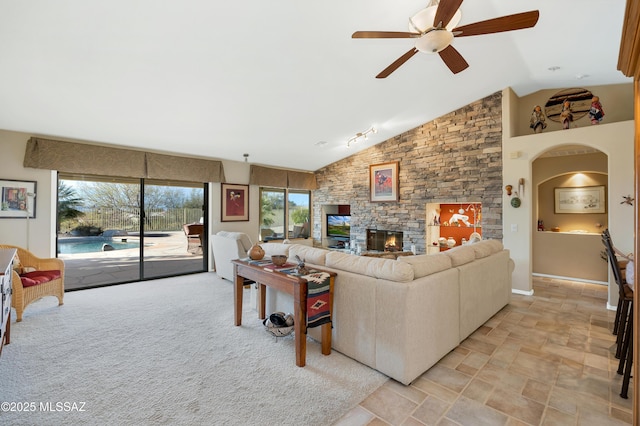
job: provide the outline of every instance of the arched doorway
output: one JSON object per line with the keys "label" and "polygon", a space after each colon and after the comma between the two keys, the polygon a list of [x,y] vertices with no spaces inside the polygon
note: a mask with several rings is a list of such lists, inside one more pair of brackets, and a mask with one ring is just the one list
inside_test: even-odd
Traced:
{"label": "arched doorway", "polygon": [[600,150],[583,145],[564,145],[549,149],[536,158],[532,163],[532,187],[534,192],[532,200],[532,218],[535,222],[532,228],[537,230],[532,237],[532,275],[554,277],[608,285],[608,263],[601,257],[602,247],[600,233],[608,227],[608,199],[609,193],[608,156]]}

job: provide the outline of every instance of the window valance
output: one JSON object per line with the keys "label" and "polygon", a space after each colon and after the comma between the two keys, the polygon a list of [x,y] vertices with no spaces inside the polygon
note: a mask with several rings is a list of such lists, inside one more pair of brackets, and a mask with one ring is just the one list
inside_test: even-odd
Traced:
{"label": "window valance", "polygon": [[250,184],[255,185],[273,187],[312,190],[317,189],[315,174],[310,172],[303,172],[283,169],[271,168],[262,166],[252,165],[250,171]]}
{"label": "window valance", "polygon": [[51,140],[32,137],[27,143],[23,165],[27,167],[52,170],[70,173],[141,178],[165,179],[198,182],[225,182],[223,163],[219,161],[201,159],[158,154],[126,149],[70,142]]}
{"label": "window valance", "polygon": [[222,162],[195,158],[181,157],[151,153],[146,153],[146,158],[147,178],[176,180],[200,182],[225,182],[225,176]]}

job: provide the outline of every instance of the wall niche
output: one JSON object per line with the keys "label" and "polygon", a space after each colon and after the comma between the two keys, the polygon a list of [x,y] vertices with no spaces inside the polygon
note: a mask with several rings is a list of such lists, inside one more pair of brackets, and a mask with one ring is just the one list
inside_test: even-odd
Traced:
{"label": "wall niche", "polygon": [[427,233],[426,237],[427,245],[427,253],[434,253],[451,248],[447,245],[443,247],[441,238],[455,240],[455,246],[459,246],[468,242],[475,234],[482,239],[482,203],[478,202],[457,202],[453,203],[427,203]]}
{"label": "wall niche", "polygon": [[577,279],[606,284],[608,280],[608,263],[600,257],[603,247],[600,234],[608,227],[608,207],[605,213],[557,213],[555,207],[555,188],[605,187],[605,205],[609,205],[610,197],[617,197],[609,192],[607,155],[599,151],[594,153],[575,155],[560,155],[538,158],[533,163],[533,187],[536,188],[534,202],[535,222],[531,224],[533,233],[532,268],[533,275]]}

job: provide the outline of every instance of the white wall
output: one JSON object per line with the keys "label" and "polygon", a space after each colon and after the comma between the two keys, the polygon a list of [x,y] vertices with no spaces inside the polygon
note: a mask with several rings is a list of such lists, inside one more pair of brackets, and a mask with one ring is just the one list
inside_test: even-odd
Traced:
{"label": "white wall", "polygon": [[23,247],[27,247],[39,257],[48,257],[55,252],[55,205],[56,200],[51,197],[55,190],[56,180],[55,173],[45,170],[27,168],[23,167],[24,154],[27,141],[31,135],[0,130],[0,151],[2,155],[2,163],[0,170],[0,180],[23,180],[36,182],[35,219],[29,219],[29,242],[27,242],[27,219],[12,218],[0,219],[0,242]]}
{"label": "white wall", "polygon": [[[517,187],[518,178],[525,178],[525,194],[520,208],[511,208],[509,197],[503,192],[504,205],[503,216],[504,235],[503,244],[509,249],[516,264],[513,276],[513,287],[516,292],[532,293],[532,237],[537,219],[533,217],[532,198],[534,191],[532,187],[532,163],[538,156],[552,148],[564,145],[584,145],[598,149],[608,156],[609,187],[611,195],[608,200],[609,229],[616,244],[623,252],[633,252],[633,242],[634,210],[620,204],[617,194],[634,194],[634,120],[611,122],[604,121],[599,125],[511,137],[514,127],[513,122],[523,118],[517,116],[519,99],[511,89],[504,89],[503,94],[503,123],[512,123],[503,127],[503,185],[511,184]],[[609,304],[614,306],[617,302],[617,290],[614,282],[609,278]],[[605,99],[605,95],[601,94],[601,99]],[[633,90],[629,84],[629,90]]]}
{"label": "white wall", "polygon": [[[253,243],[257,242],[259,237],[259,186],[253,185],[249,187],[249,221],[237,222],[221,222],[221,183],[215,183],[210,185],[211,188],[209,204],[210,218],[210,234],[214,234],[221,230],[228,231],[244,232],[249,235]],[[222,160],[223,164],[227,183],[247,185],[249,183],[250,167],[250,163]]]}

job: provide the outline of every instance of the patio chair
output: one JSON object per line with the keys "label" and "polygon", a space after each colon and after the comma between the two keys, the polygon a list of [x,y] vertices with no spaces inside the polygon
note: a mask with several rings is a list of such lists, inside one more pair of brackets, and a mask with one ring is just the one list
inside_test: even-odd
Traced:
{"label": "patio chair", "polygon": [[183,229],[185,234],[187,238],[187,252],[194,254],[202,254],[203,243],[202,241],[203,239],[204,225],[199,223],[194,223],[192,224],[187,224],[183,225]]}
{"label": "patio chair", "polygon": [[16,311],[16,322],[22,321],[24,309],[31,303],[45,296],[53,296],[57,297],[59,305],[63,305],[64,291],[64,263],[61,259],[55,258],[39,258],[29,251],[20,247],[9,245],[0,245],[1,249],[13,248],[17,250],[16,259],[14,259],[14,266],[12,286],[12,306]]}

